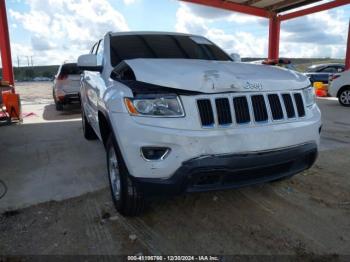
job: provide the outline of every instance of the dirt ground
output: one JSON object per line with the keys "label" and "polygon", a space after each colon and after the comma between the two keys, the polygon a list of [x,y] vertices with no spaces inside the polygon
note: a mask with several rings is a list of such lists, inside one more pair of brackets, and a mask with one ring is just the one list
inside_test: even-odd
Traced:
{"label": "dirt ground", "polygon": [[[27,202],[20,208],[6,208],[0,216],[0,255],[87,255],[184,254],[241,255],[285,255],[302,258],[308,257],[312,260],[318,255],[327,255],[326,261],[345,261],[350,258],[350,126],[349,109],[341,107],[335,99],[317,100],[323,114],[324,122],[320,155],[313,168],[288,180],[236,190],[186,195],[152,202],[144,215],[137,218],[124,218],[118,215],[113,207],[105,178],[101,178],[102,187],[92,188],[84,193],[33,202]],[[20,84],[18,88],[24,102],[23,111],[37,113],[24,119],[23,126],[39,122],[44,124],[56,118],[60,121],[79,119],[79,107],[74,105],[61,114],[57,114],[53,109],[49,84]],[[77,133],[82,131],[77,122],[58,122],[65,125],[63,129],[55,132],[71,132],[75,134],[66,138],[73,144]],[[100,143],[78,140],[82,147],[86,145],[103,154]],[[100,158],[94,157],[98,163],[100,172],[105,176],[104,155]],[[13,132],[15,127],[0,127],[0,133]],[[0,180],[4,171],[16,174],[10,166],[2,170],[0,165]],[[0,138],[0,145],[2,150],[7,138]],[[47,171],[44,175],[49,176],[51,171]],[[4,153],[0,153],[0,157],[5,157]],[[34,165],[41,165],[40,161]]]}

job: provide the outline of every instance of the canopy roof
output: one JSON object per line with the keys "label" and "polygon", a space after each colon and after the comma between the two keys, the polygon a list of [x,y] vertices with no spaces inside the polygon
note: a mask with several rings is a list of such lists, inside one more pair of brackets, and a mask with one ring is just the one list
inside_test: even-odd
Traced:
{"label": "canopy roof", "polygon": [[[243,13],[257,16],[262,17],[269,18],[273,16],[277,16],[280,21],[286,20],[302,16],[348,4],[350,4],[350,0],[334,0],[326,2],[319,0],[180,0],[182,1],[200,4],[208,6],[220,8],[224,9]],[[311,4],[315,4],[312,6],[307,6]]]}
{"label": "canopy roof", "polygon": [[300,7],[317,2],[319,2],[322,0],[268,0],[229,0],[226,2],[232,2],[245,5],[247,6],[260,8],[271,12],[279,13],[291,10]]}

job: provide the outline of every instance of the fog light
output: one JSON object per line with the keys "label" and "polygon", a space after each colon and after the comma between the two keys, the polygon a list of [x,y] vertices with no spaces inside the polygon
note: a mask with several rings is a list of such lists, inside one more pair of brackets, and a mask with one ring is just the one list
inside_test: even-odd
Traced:
{"label": "fog light", "polygon": [[144,159],[148,161],[162,160],[166,158],[170,151],[170,149],[169,148],[157,147],[142,147],[141,150],[141,154]]}

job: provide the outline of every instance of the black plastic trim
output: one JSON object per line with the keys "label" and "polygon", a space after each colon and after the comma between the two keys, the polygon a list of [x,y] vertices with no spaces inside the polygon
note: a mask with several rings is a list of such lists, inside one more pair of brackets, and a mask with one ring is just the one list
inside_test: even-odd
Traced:
{"label": "black plastic trim", "polygon": [[[316,143],[310,143],[278,150],[240,154],[218,155],[208,155],[196,158],[183,162],[180,168],[168,179],[142,178],[131,177],[146,196],[160,196],[175,195],[187,192],[196,192],[227,189],[238,188],[251,185],[264,183],[286,177],[290,177],[311,167],[317,158],[318,151]],[[203,176],[207,176],[206,179],[212,179],[211,183],[197,186],[195,182]]]}

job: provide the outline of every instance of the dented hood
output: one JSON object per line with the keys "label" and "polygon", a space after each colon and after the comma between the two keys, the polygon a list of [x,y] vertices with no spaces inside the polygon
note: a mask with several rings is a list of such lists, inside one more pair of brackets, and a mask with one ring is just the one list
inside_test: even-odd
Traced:
{"label": "dented hood", "polygon": [[263,91],[293,90],[304,88],[311,85],[307,77],[294,71],[272,66],[252,64],[248,63],[236,63],[228,61],[213,61],[185,59],[134,59],[125,61],[134,72],[137,81],[139,81],[161,86],[192,91],[207,93],[252,91],[250,92]]}

